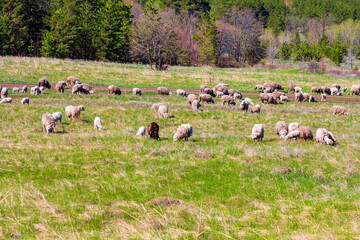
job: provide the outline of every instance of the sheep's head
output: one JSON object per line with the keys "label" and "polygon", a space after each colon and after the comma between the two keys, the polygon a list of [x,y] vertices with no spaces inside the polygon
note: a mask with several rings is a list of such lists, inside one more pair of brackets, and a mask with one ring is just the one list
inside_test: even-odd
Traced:
{"label": "sheep's head", "polygon": [[85,109],[83,105],[79,105],[77,108],[81,111],[85,111]]}
{"label": "sheep's head", "polygon": [[46,129],[47,133],[51,133],[54,132],[55,125],[53,124],[49,124],[51,125],[46,126]]}
{"label": "sheep's head", "polygon": [[287,134],[287,131],[285,130],[281,130],[279,133],[279,134],[281,138],[285,138]]}

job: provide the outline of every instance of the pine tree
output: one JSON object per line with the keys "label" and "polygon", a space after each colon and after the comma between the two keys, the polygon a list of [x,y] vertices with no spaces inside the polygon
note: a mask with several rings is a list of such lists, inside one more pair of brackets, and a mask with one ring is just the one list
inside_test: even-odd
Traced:
{"label": "pine tree", "polygon": [[341,40],[340,36],[338,36],[331,45],[330,47],[328,56],[332,62],[333,61],[338,67],[344,60],[344,56],[346,52],[346,48],[345,44],[342,43]]}

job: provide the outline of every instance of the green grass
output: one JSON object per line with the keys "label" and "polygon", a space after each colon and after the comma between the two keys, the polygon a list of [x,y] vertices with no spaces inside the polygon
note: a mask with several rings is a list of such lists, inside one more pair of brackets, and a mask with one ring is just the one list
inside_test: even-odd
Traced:
{"label": "green grass", "polygon": [[[14,99],[13,104],[0,104],[0,238],[46,239],[282,239],[356,239],[360,235],[359,220],[359,190],[360,126],[359,103],[320,102],[316,103],[288,103],[280,105],[261,105],[263,112],[259,115],[238,112],[237,107],[205,104],[202,111],[192,111],[184,98],[170,97],[159,98],[155,97],[58,95],[48,90],[43,96],[31,96],[31,106],[23,106],[19,103],[24,94],[10,94]],[[289,123],[295,121],[311,128],[314,134],[318,127],[326,127],[335,134],[340,144],[333,147],[318,144],[314,141],[285,141],[276,136],[274,126],[280,119]],[[41,115],[48,112],[64,111],[66,105],[84,105],[86,110],[81,114],[82,120],[72,121],[65,120],[57,125],[57,134],[44,134],[41,128]],[[149,71],[143,66],[123,66],[118,64],[52,60],[63,66],[86,64],[82,71],[91,73],[96,68],[130,69],[135,76],[135,72]],[[135,137],[137,129],[155,120],[160,126],[160,141]],[[184,123],[191,123],[194,128],[194,136],[188,141],[173,142],[172,137],[178,127]],[[250,137],[252,126],[257,123],[265,124],[265,137],[263,142],[253,142]],[[149,107],[156,102],[165,102],[173,118],[158,118],[156,111]],[[344,106],[349,110],[350,116],[332,116],[332,107],[335,103]],[[158,205],[153,202],[162,198],[179,199],[183,204]],[[97,115],[103,120],[104,131],[93,130],[93,120]],[[186,75],[191,71],[196,75],[196,68],[177,68]],[[53,75],[76,75],[59,68]],[[285,71],[273,72],[280,78],[285,78]],[[226,71],[242,71],[213,69],[226,77]],[[333,78],[320,75],[329,85]],[[258,70],[244,69],[252,74],[256,76]],[[161,77],[172,73],[154,72]],[[33,80],[24,78],[24,83],[30,84]],[[283,168],[290,168],[290,172],[284,174]],[[29,59],[16,59],[26,63]],[[10,68],[1,69],[2,74]],[[198,83],[195,78],[193,83],[196,87]],[[260,102],[254,98],[255,105]]]}

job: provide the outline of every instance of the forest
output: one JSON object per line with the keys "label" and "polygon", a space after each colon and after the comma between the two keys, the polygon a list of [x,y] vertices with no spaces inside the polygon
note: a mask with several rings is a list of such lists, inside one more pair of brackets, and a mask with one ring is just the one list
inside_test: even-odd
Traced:
{"label": "forest", "polygon": [[0,5],[0,55],[48,57],[107,61],[144,63],[152,65],[158,70],[166,70],[169,65],[234,67],[251,66],[260,62],[272,63],[274,59],[318,62],[325,57],[329,59],[336,65],[340,65],[344,62],[350,62],[353,69],[357,70],[356,61],[360,55],[360,1],[356,0],[137,0],[1,0]]}

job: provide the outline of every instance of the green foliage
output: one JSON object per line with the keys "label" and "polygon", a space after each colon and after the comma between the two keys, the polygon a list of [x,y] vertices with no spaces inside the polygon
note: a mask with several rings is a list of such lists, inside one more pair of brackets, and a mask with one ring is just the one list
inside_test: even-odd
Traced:
{"label": "green foliage", "polygon": [[290,44],[286,42],[285,42],[280,46],[279,51],[279,53],[280,57],[284,60],[289,60],[292,54],[292,48],[291,44]]}
{"label": "green foliage", "polygon": [[303,43],[296,45],[294,51],[293,50],[294,59],[298,61],[307,61],[314,60],[318,61],[321,59],[322,55],[321,49],[316,45],[309,45],[308,43],[304,42]]}
{"label": "green foliage", "polygon": [[322,55],[327,56],[329,52],[329,41],[326,35],[323,35],[320,39],[318,43],[318,49],[321,53]]}
{"label": "green foliage", "polygon": [[340,40],[340,36],[338,36],[331,45],[330,47],[328,56],[332,62],[333,61],[338,67],[344,60],[344,56],[346,53],[346,46]]}

